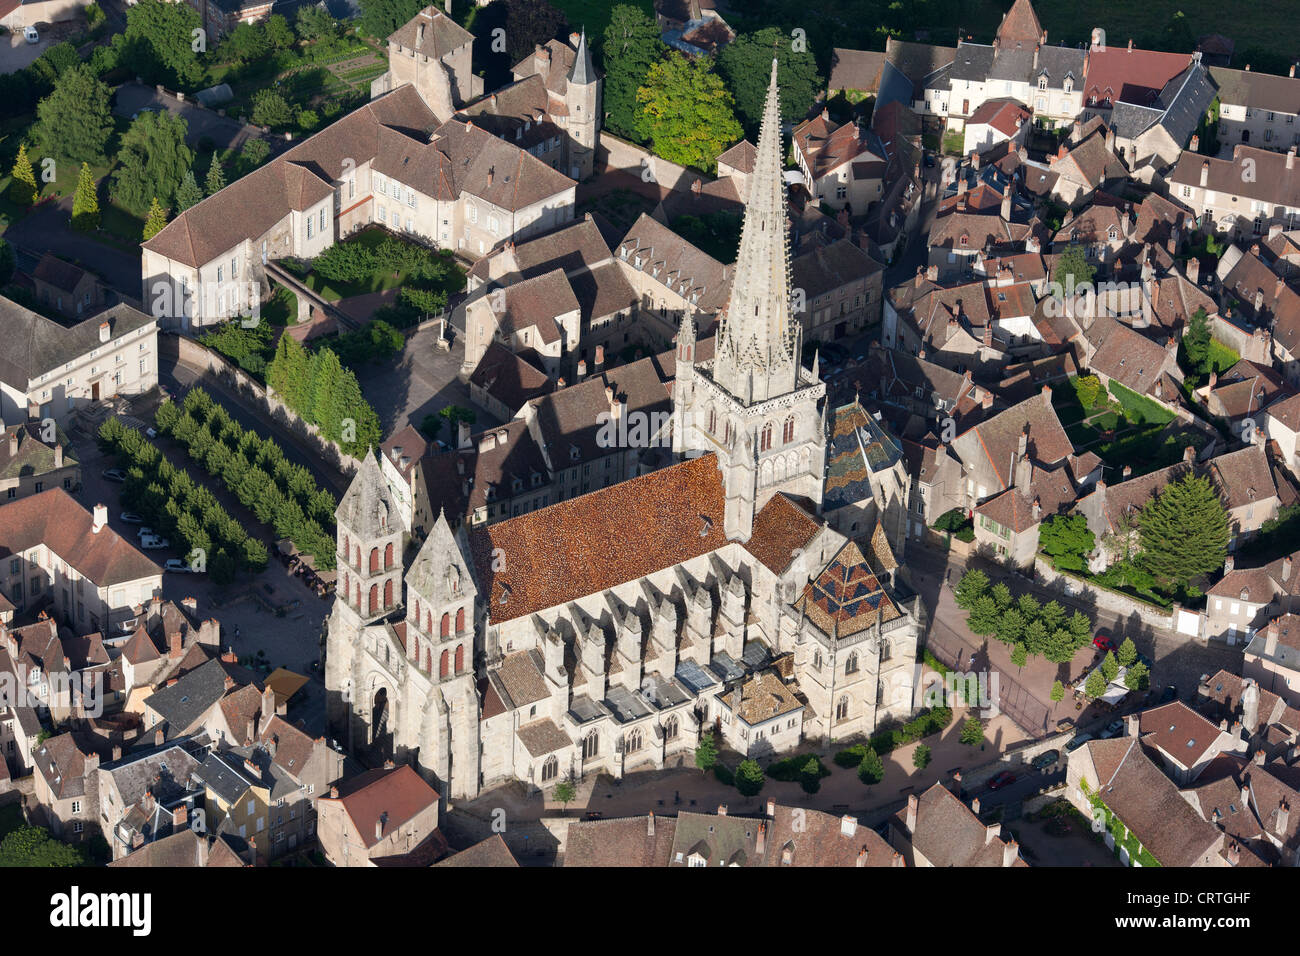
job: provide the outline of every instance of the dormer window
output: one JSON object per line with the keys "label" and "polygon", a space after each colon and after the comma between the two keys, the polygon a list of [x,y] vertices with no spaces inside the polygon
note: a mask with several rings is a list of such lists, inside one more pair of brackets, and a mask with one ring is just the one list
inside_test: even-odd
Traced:
{"label": "dormer window", "polygon": [[1048,80],[1045,74],[1039,77],[1038,86],[1039,91],[1045,91],[1047,88]]}
{"label": "dormer window", "polygon": [[570,449],[570,457],[571,461],[578,461],[580,457],[580,451],[577,446],[571,444]]}
{"label": "dormer window", "polygon": [[512,488],[513,492],[517,493],[521,491],[523,486],[522,480],[517,477],[512,479]]}

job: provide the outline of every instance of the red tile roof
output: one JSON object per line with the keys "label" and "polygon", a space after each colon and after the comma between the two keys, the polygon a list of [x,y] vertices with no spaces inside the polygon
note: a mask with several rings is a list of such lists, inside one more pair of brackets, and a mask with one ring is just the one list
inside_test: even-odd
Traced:
{"label": "red tile roof", "polygon": [[[375,846],[380,840],[421,812],[438,802],[439,794],[431,787],[407,764],[393,769],[373,769],[339,784],[339,799],[343,805],[367,848]],[[382,837],[376,838],[376,825],[386,813]]]}

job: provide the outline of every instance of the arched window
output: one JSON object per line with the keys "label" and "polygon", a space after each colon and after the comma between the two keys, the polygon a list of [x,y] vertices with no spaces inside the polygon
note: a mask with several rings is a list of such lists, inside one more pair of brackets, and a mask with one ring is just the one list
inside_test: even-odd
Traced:
{"label": "arched window", "polygon": [[384,608],[389,608],[393,606],[393,580],[390,578],[384,582],[383,603]]}
{"label": "arched window", "polygon": [[857,652],[849,653],[845,668],[845,674],[851,674],[856,673],[858,669],[858,661]]}
{"label": "arched window", "polygon": [[849,705],[849,701],[847,696],[842,696],[839,700],[836,707],[836,720],[841,721],[846,719],[848,715]]}
{"label": "arched window", "polygon": [[679,730],[678,718],[674,715],[669,717],[665,725],[665,738],[668,740],[673,740],[677,738]]}
{"label": "arched window", "polygon": [[359,544],[354,546],[354,566],[357,571],[361,571],[362,567],[361,562],[362,561],[361,554],[361,549]]}
{"label": "arched window", "polygon": [[379,591],[377,584],[371,584],[369,591],[369,599],[368,603],[369,613],[373,614],[378,611]]}
{"label": "arched window", "polygon": [[432,657],[430,648],[425,648],[425,670],[431,674],[432,674]]}
{"label": "arched window", "polygon": [[445,612],[441,618],[440,629],[440,636],[443,638],[450,636],[450,614]]}
{"label": "arched window", "polygon": [[348,536],[343,533],[342,538],[341,551],[344,557],[345,564],[351,553]]}
{"label": "arched window", "polygon": [[783,426],[783,444],[789,444],[794,440],[795,432],[795,419],[792,414],[785,419]]}
{"label": "arched window", "polygon": [[593,757],[597,756],[599,748],[599,738],[597,732],[593,730],[583,739],[582,746],[582,758],[584,761]]}
{"label": "arched window", "polygon": [[454,659],[455,673],[461,673],[464,669],[464,644],[457,646]]}
{"label": "arched window", "polygon": [[550,781],[558,776],[558,760],[553,754],[544,761],[542,769],[541,779],[544,783]]}
{"label": "arched window", "polygon": [[464,632],[466,623],[466,614],[465,609],[463,606],[457,610],[455,624],[457,634]]}
{"label": "arched window", "polygon": [[769,422],[764,424],[761,432],[760,447],[760,451],[765,451],[771,448],[773,431],[772,424]]}
{"label": "arched window", "polygon": [[881,648],[880,659],[882,662],[890,659],[892,653],[891,646],[889,641],[882,641]]}
{"label": "arched window", "polygon": [[710,407],[708,422],[708,430],[710,434],[716,434],[716,410]]}
{"label": "arched window", "polygon": [[418,637],[412,639],[411,651],[412,649],[412,657],[417,667],[419,666],[420,648]]}
{"label": "arched window", "polygon": [[389,569],[393,566],[394,550],[393,542],[389,542],[385,547],[384,558],[384,565],[385,569]]}
{"label": "arched window", "polygon": [[431,634],[433,633],[432,615],[431,610],[427,609],[426,610],[425,631]]}
{"label": "arched window", "polygon": [[440,677],[447,677],[449,673],[450,659],[450,655],[448,650],[443,650],[440,656],[440,660],[439,673]]}
{"label": "arched window", "polygon": [[347,600],[351,592],[350,590],[349,577],[345,570],[342,577],[342,592],[345,600]]}
{"label": "arched window", "polygon": [[814,668],[820,670],[823,665],[822,655],[821,655],[820,651],[816,651],[814,655],[813,664]]}
{"label": "arched window", "polygon": [[642,736],[639,728],[631,731],[625,738],[625,753],[633,753],[639,751],[642,745]]}
{"label": "arched window", "polygon": [[369,570],[372,574],[379,570],[379,551],[377,547],[371,549],[369,560]]}

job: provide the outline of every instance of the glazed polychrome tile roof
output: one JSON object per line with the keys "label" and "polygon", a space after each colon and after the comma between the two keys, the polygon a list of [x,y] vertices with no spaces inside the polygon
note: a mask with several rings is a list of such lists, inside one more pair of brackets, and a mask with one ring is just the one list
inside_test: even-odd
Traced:
{"label": "glazed polychrome tile roof", "polygon": [[886,594],[857,544],[850,542],[845,545],[822,573],[805,587],[804,593],[796,603],[796,608],[801,611],[826,634],[834,636],[849,636],[873,626],[879,617],[881,624],[898,618],[901,613]]}

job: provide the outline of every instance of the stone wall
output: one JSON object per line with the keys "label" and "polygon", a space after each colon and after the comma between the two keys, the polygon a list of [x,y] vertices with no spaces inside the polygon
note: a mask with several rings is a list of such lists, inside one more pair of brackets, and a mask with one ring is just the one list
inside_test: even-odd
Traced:
{"label": "stone wall", "polygon": [[1123,615],[1137,614],[1145,624],[1155,627],[1174,629],[1176,609],[1166,611],[1152,605],[1098,586],[1078,577],[1057,571],[1040,557],[1035,562],[1035,572],[1038,579],[1045,587],[1076,602],[1082,600],[1104,610]]}
{"label": "stone wall", "polygon": [[274,391],[260,383],[216,352],[186,336],[166,334],[159,336],[159,354],[199,372],[203,379],[198,383],[205,387],[214,387],[243,406],[249,411],[285,429],[303,446],[318,457],[330,468],[347,476],[354,474],[360,466],[360,461],[347,454],[339,445],[323,436],[317,427],[306,422],[276,396]]}

